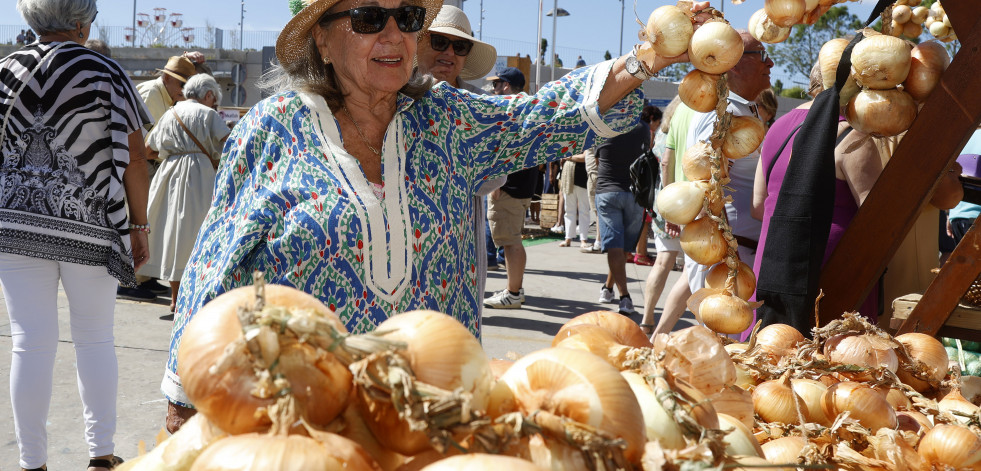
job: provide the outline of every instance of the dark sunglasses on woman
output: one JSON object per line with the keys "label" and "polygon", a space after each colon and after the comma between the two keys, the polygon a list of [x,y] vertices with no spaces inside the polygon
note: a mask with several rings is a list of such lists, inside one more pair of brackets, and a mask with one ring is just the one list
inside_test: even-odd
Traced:
{"label": "dark sunglasses on woman", "polygon": [[353,31],[360,34],[375,34],[381,32],[385,27],[389,18],[394,18],[399,30],[405,33],[417,32],[422,29],[426,16],[426,8],[417,6],[404,6],[392,9],[375,6],[367,6],[340,12],[326,14],[320,18],[319,24],[323,26],[332,21],[343,17],[350,16]]}
{"label": "dark sunglasses on woman", "polygon": [[453,49],[454,54],[458,56],[467,56],[470,52],[473,46],[473,42],[464,39],[454,40],[442,35],[430,33],[430,44],[433,50],[440,52],[445,51],[451,44]]}

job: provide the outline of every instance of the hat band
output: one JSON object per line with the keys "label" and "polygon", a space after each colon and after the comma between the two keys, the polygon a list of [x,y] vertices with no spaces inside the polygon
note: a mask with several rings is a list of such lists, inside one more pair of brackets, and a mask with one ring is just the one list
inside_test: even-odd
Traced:
{"label": "hat band", "polygon": [[468,31],[464,28],[462,26],[450,23],[440,23],[434,22],[430,27],[430,29],[440,27],[446,27],[450,28],[455,29],[469,36],[473,37],[473,33]]}
{"label": "hat band", "polygon": [[190,75],[186,75],[174,70],[165,67],[164,70],[165,70],[181,77],[185,79],[186,80],[190,78],[191,77]]}

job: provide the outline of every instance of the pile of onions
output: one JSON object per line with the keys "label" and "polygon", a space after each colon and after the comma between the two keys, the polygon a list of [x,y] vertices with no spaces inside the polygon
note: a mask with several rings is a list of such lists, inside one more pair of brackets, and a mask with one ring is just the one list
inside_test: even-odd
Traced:
{"label": "pile of onions", "polygon": [[749,31],[752,36],[761,42],[773,44],[782,42],[789,38],[792,28],[778,25],[771,20],[767,15],[765,9],[760,9],[753,14],[749,21]]}
{"label": "pile of onions", "polygon": [[957,36],[954,31],[947,15],[940,1],[937,1],[930,6],[927,17],[923,22],[923,26],[936,38],[943,42],[950,42],[956,40]]}
{"label": "pile of onions", "polygon": [[929,10],[925,7],[908,4],[897,4],[892,7],[892,18],[887,32],[894,37],[904,36],[911,39],[917,39],[923,32],[923,25],[929,14]]}
{"label": "pile of onions", "polygon": [[706,195],[705,189],[693,182],[683,181],[672,183],[666,186],[658,193],[655,203],[658,213],[667,221],[679,225],[685,225],[691,223],[701,212]]}
{"label": "pile of onions", "polygon": [[[394,316],[379,324],[377,331],[384,339],[405,343],[408,347],[400,353],[407,359],[416,379],[427,384],[451,391],[459,389],[471,395],[471,406],[478,410],[486,410],[493,381],[490,363],[479,342],[464,326],[450,316],[433,311],[419,310]],[[411,431],[409,424],[401,419],[392,402],[375,400],[359,388],[356,403],[369,428],[381,444],[404,455],[414,455],[430,448],[429,438],[423,431]]]}
{"label": "pile of onions", "polygon": [[727,72],[742,58],[744,47],[742,40],[737,31],[726,22],[718,21],[709,21],[697,29],[692,36],[688,52],[692,65],[704,72],[711,74],[721,74]]}
{"label": "pile of onions", "polygon": [[[718,103],[718,92],[717,87],[720,75],[707,73],[695,68],[685,76],[678,88],[678,94],[682,102],[690,108],[698,112],[709,112],[715,110]],[[698,180],[707,178],[689,178],[689,180]]]}
{"label": "pile of onions", "polygon": [[689,15],[679,7],[671,5],[667,5],[654,9],[649,18],[645,29],[646,40],[650,42],[657,54],[666,57],[672,57],[680,55],[688,50],[690,41],[694,31],[694,25]]}
{"label": "pile of onions", "polygon": [[620,438],[626,442],[625,457],[634,463],[639,460],[645,440],[645,427],[641,410],[633,391],[617,369],[593,354],[575,349],[552,348],[531,353],[518,360],[500,379],[494,387],[488,408],[489,415],[494,418],[506,413],[519,412],[529,415],[537,411],[543,411],[568,418]]}
{"label": "pile of onions", "polygon": [[689,181],[709,180],[711,178],[713,150],[710,142],[706,141],[700,141],[687,148],[682,159],[682,169],[685,176]]}
{"label": "pile of onions", "polygon": [[208,447],[194,462],[191,471],[244,471],[291,470],[324,470],[381,471],[379,465],[355,442],[330,433],[320,433],[316,439],[295,435],[243,434],[222,439]]}
{"label": "pile of onions", "polygon": [[[746,263],[739,261],[735,282],[736,290],[735,295],[744,300],[749,300],[755,292],[756,286],[756,279],[752,268]],[[720,289],[724,288],[729,274],[729,267],[725,264],[719,264],[709,270],[705,282],[705,287]]]}
{"label": "pile of onions", "polygon": [[740,116],[733,117],[731,126],[723,141],[721,149],[724,157],[728,159],[735,160],[742,158],[756,151],[762,143],[766,130],[761,120],[753,116]]}
{"label": "pile of onions", "polygon": [[853,49],[851,57],[853,76],[861,86],[876,90],[886,90],[893,89],[907,79],[910,70],[911,58],[910,47],[904,40],[886,35],[875,34],[867,37],[858,43]]}
{"label": "pile of onions", "polygon": [[708,217],[702,217],[691,222],[685,226],[681,233],[680,242],[682,249],[691,259],[700,264],[710,266],[720,262],[727,255],[728,245],[717,222]]}
{"label": "pile of onions", "polygon": [[[345,409],[352,386],[352,377],[346,366],[331,354],[298,339],[306,327],[317,322],[325,322],[340,332],[347,332],[339,318],[316,298],[293,288],[277,285],[266,285],[265,290],[266,305],[285,308],[292,316],[284,333],[275,331],[268,326],[257,327],[250,332],[260,347],[256,352],[250,350],[237,313],[240,308],[250,309],[255,303],[254,287],[240,287],[217,297],[203,307],[186,326],[178,353],[178,372],[187,395],[196,408],[224,431],[233,434],[267,431],[273,423],[265,411],[276,403],[276,393],[286,386],[295,400],[302,419],[310,425],[325,427]],[[278,378],[275,384],[272,375]]]}
{"label": "pile of onions", "polygon": [[926,41],[915,46],[911,53],[911,61],[909,73],[903,84],[903,90],[909,94],[915,101],[923,103],[939,82],[942,75],[950,63],[951,59],[946,49],[938,41]]}

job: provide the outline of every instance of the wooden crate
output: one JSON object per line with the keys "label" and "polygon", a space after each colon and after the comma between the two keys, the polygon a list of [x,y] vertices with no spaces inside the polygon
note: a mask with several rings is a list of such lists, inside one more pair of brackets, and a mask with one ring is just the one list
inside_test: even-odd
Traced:
{"label": "wooden crate", "polygon": [[542,229],[550,229],[558,224],[558,194],[543,194],[541,202],[540,221],[540,225]]}

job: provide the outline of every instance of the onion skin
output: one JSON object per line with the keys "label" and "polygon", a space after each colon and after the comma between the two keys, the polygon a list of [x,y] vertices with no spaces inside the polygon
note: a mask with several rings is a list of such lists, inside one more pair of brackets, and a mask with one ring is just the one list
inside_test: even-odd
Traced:
{"label": "onion skin", "polygon": [[[700,141],[687,148],[682,159],[682,169],[685,176],[689,181],[710,180],[712,169],[711,162],[712,162],[713,150],[710,143],[706,141]],[[696,68],[695,72],[698,72]]]}
{"label": "onion skin", "polygon": [[749,32],[753,37],[762,42],[771,44],[780,43],[788,39],[792,31],[791,27],[783,27],[776,24],[766,15],[765,9],[760,9],[751,16],[749,23]]}
{"label": "onion skin", "polygon": [[694,26],[690,17],[679,7],[672,5],[665,5],[654,10],[649,17],[646,27],[646,35],[656,53],[663,57],[674,57],[682,54],[687,51],[689,43],[694,31]]}
{"label": "onion skin", "polygon": [[[232,365],[217,374],[209,371],[224,355],[225,347],[244,337],[237,312],[240,307],[252,307],[255,301],[255,287],[247,286],[229,291],[217,297],[203,307],[185,327],[178,353],[178,372],[186,393],[194,406],[220,428],[231,435],[267,431],[271,425],[269,417],[256,411],[274,405],[277,398],[261,399],[250,394],[260,384],[252,362],[253,357],[244,346],[230,358]],[[318,351],[308,343],[300,343],[281,335],[279,363],[274,372],[283,374],[290,383],[292,392],[303,418],[311,425],[325,427],[345,409],[353,385],[351,372],[332,355]],[[340,332],[347,332],[338,317],[316,298],[293,288],[277,285],[265,285],[265,298],[267,306],[282,306],[298,311],[310,312],[314,316],[325,320]]]}
{"label": "onion skin", "polygon": [[911,52],[911,62],[909,74],[903,84],[903,90],[909,94],[916,102],[924,102],[929,95],[939,82],[942,75],[950,63],[951,59],[945,48],[938,41],[932,40],[918,44]]}
{"label": "onion skin", "polygon": [[879,34],[867,37],[855,46],[852,53],[852,73],[859,84],[870,89],[883,90],[893,89],[907,79],[910,68],[911,60],[910,47],[905,41],[901,39]]}
{"label": "onion skin", "polygon": [[625,371],[620,373],[628,383],[636,398],[641,408],[644,421],[647,441],[657,440],[664,449],[683,449],[686,444],[681,426],[676,422],[671,414],[664,410],[651,387],[639,374],[629,371]]}
{"label": "onion skin", "polygon": [[[710,74],[697,69],[694,69],[686,75],[679,85],[678,94],[684,104],[696,111],[701,112],[709,112],[714,110],[718,103],[718,97],[717,86],[720,76],[715,74]],[[706,178],[689,178],[689,180],[698,180]]]}
{"label": "onion skin", "polygon": [[316,439],[295,435],[284,436],[259,434],[248,434],[229,437],[218,441],[207,448],[195,461],[190,471],[234,471],[302,470],[367,471],[382,471],[379,466],[358,444],[339,436],[324,432]]}
{"label": "onion skin", "polygon": [[824,426],[831,426],[834,419],[826,415],[821,401],[823,394],[827,391],[828,387],[819,381],[801,378],[791,380],[791,386],[794,391],[806,405],[805,418],[807,422],[820,424]]}
{"label": "onion skin", "polygon": [[890,90],[864,90],[856,95],[849,101],[846,114],[848,121],[855,129],[870,135],[880,137],[887,137],[897,135],[908,129],[917,115],[917,107],[911,96],[905,92],[895,89]]}
{"label": "onion skin", "polygon": [[658,212],[666,221],[680,225],[686,225],[694,221],[701,211],[706,194],[705,190],[699,187],[692,182],[674,182],[663,188],[658,194],[655,204]]}
{"label": "onion skin", "polygon": [[723,439],[727,445],[726,452],[729,455],[757,456],[762,457],[764,453],[759,443],[753,435],[751,428],[746,426],[743,422],[733,417],[723,413],[718,414],[720,426],[723,430],[732,429]]}
{"label": "onion skin", "polygon": [[[787,464],[796,463],[801,451],[807,443],[805,439],[795,436],[788,436],[773,440],[763,444],[761,448],[767,461],[774,464]],[[794,468],[783,468],[786,469],[796,469]]]}
{"label": "onion skin", "polygon": [[964,398],[959,389],[953,389],[938,402],[939,410],[945,412],[958,412],[967,416],[952,414],[960,423],[968,424],[972,416],[976,416],[978,412],[979,407]]}
{"label": "onion skin", "polygon": [[580,315],[568,321],[562,328],[556,336],[557,339],[566,328],[581,324],[587,324],[599,326],[609,331],[619,343],[627,346],[639,348],[648,348],[652,346],[648,336],[646,336],[636,323],[629,318],[618,313],[609,311],[592,311]]}
{"label": "onion skin", "polygon": [[917,451],[924,460],[935,469],[977,469],[981,464],[981,438],[970,429],[954,425],[941,424],[936,426],[924,435],[919,444]]}
{"label": "onion skin", "polygon": [[933,337],[922,333],[908,333],[896,337],[896,341],[900,342],[905,347],[911,358],[921,362],[929,374],[928,380],[924,381],[914,377],[908,369],[914,366],[906,365],[897,372],[901,381],[920,392],[925,392],[937,387],[947,374],[947,367],[949,359],[946,351],[940,341]]}
{"label": "onion skin", "polygon": [[497,470],[520,471],[545,471],[544,469],[528,461],[514,457],[479,453],[460,455],[443,459],[422,468],[422,471],[478,471]]}
{"label": "onion skin", "polygon": [[[407,347],[401,354],[407,359],[418,381],[451,391],[459,388],[472,395],[472,408],[483,411],[487,406],[493,381],[490,363],[477,339],[460,323],[448,315],[433,311],[418,310],[393,316],[378,325],[377,331],[384,339],[406,343]],[[428,436],[423,431],[411,431],[409,424],[401,419],[391,402],[374,400],[359,388],[356,403],[368,427],[382,445],[401,454],[410,456],[431,448]]]}
{"label": "onion skin", "polygon": [[680,243],[685,253],[693,260],[702,265],[712,265],[719,262],[727,255],[728,245],[717,223],[708,217],[701,217],[684,226],[681,234]]}
{"label": "onion skin", "polygon": [[552,347],[561,348],[572,348],[587,351],[605,360],[618,369],[622,369],[629,347],[619,344],[609,331],[596,325],[584,324],[578,324],[570,327],[565,327],[553,338]]}
{"label": "onion skin", "polygon": [[798,406],[802,417],[807,417],[808,409],[806,405],[798,395],[792,389],[789,377],[785,375],[783,378],[764,382],[758,385],[752,393],[755,411],[765,422],[776,422],[793,425],[801,423],[798,417]]}
{"label": "onion skin", "polygon": [[724,157],[732,160],[736,160],[751,154],[759,148],[763,141],[764,136],[766,132],[764,125],[758,118],[751,116],[741,116],[732,118],[732,125],[729,131],[724,138],[721,149]]}
{"label": "onion skin", "polygon": [[842,382],[829,387],[822,397],[822,406],[826,415],[830,417],[836,417],[843,412],[850,411],[850,417],[856,420],[863,426],[870,429],[873,433],[882,428],[895,429],[898,425],[895,411],[882,394],[867,386],[860,383],[848,382]]}
{"label": "onion skin", "polygon": [[804,336],[793,327],[785,324],[772,324],[760,329],[756,336],[756,345],[762,350],[773,357],[777,358],[789,355],[796,351],[796,345],[805,340]]}
{"label": "onion skin", "polygon": [[[738,261],[739,266],[736,277],[736,296],[747,301],[752,297],[756,289],[756,278],[751,267],[742,261]],[[729,275],[729,267],[725,264],[719,264],[711,269],[706,277],[705,286],[711,288],[724,288]]]}
{"label": "onion skin", "polygon": [[742,57],[744,50],[744,45],[738,32],[728,24],[724,22],[712,21],[704,24],[693,33],[689,50],[689,57],[696,68],[710,74],[722,74],[731,69]]}

